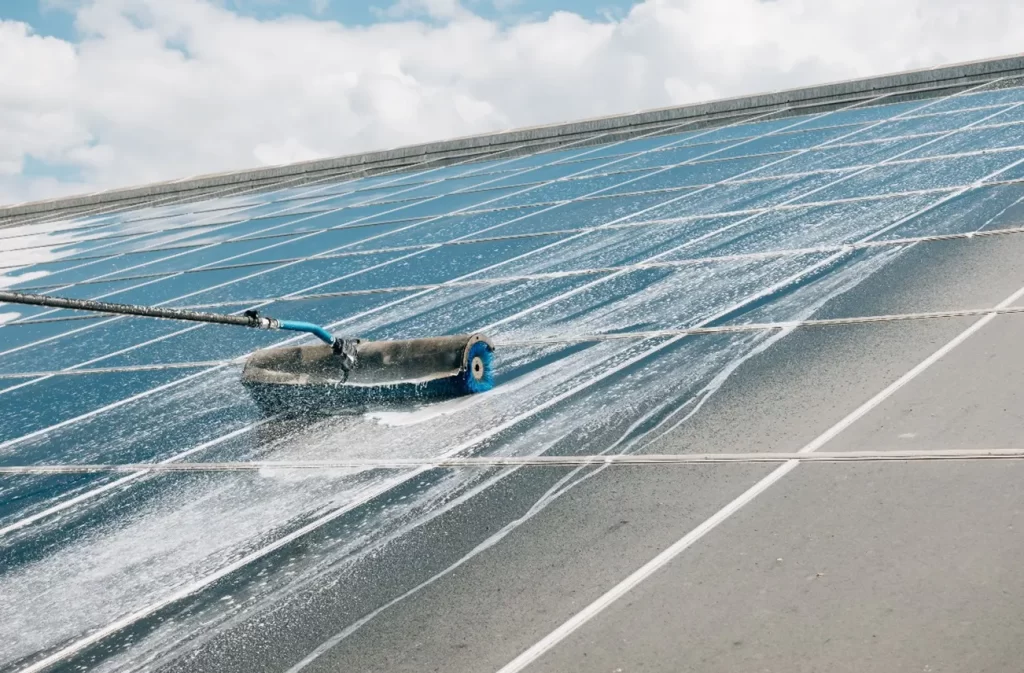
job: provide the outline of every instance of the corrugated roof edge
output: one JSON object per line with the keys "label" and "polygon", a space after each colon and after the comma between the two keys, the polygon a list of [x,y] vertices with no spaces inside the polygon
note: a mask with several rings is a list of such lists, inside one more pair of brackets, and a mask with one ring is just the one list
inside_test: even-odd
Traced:
{"label": "corrugated roof edge", "polygon": [[1013,56],[968,62],[727,99],[506,131],[305,162],[199,176],[139,186],[0,207],[1,218],[185,192],[192,190],[235,185],[320,172],[350,169],[392,168],[451,155],[460,157],[486,150],[494,151],[504,145],[558,139],[666,122],[734,114],[746,111],[757,112],[795,105],[805,105],[867,94],[898,93],[936,85],[949,86],[987,78],[1024,75],[1024,53]]}

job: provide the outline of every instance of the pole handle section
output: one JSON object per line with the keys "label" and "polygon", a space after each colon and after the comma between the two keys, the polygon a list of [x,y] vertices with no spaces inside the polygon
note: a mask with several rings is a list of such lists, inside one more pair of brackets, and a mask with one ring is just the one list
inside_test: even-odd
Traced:
{"label": "pole handle section", "polygon": [[248,310],[242,315],[226,315],[172,308],[152,307],[104,302],[95,300],[67,298],[18,292],[0,291],[0,302],[106,313],[187,321],[241,326],[260,329],[282,329],[310,333],[333,346],[337,340],[323,328],[315,324],[293,321],[279,321],[273,318],[261,317],[256,310]]}

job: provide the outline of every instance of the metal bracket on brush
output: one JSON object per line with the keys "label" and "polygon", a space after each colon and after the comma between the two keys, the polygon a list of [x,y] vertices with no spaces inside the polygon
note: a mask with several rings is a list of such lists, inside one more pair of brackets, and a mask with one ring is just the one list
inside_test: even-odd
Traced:
{"label": "metal bracket on brush", "polygon": [[357,347],[360,342],[357,338],[347,339],[335,337],[321,326],[311,323],[296,321],[279,320],[260,316],[258,311],[250,309],[243,314],[250,322],[250,326],[261,329],[282,329],[313,334],[332,347],[334,354],[340,356],[342,370],[347,373],[356,364]]}
{"label": "metal bracket on brush", "polygon": [[341,358],[341,367],[346,374],[356,365],[357,349],[360,340],[357,338],[346,339],[339,337],[334,339],[332,345],[333,353]]}

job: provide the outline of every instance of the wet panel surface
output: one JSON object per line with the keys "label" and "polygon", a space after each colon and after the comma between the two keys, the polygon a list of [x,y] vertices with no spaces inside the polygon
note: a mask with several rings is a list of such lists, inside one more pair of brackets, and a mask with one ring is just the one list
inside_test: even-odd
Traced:
{"label": "wet panel surface", "polygon": [[[999,110],[966,107],[1017,103],[1018,89],[854,109],[819,116],[785,117],[593,147],[319,185],[321,191],[285,189],[39,228],[0,241],[4,261],[21,260],[4,282],[70,284],[67,294],[238,311],[262,300],[265,315],[329,325],[337,333],[382,340],[484,331],[496,342],[496,387],[484,394],[427,403],[387,403],[278,416],[259,409],[240,384],[241,356],[294,335],[126,318],[0,327],[0,445],[0,466],[165,462],[149,472],[0,475],[0,670],[47,661],[51,670],[156,671],[498,670],[773,470],[762,464],[609,467],[437,466],[437,460],[614,454],[797,451],[975,322],[977,317],[685,335],[637,332],[994,306],[1024,285],[1018,234],[845,249],[855,242],[1001,229],[1018,225],[1018,185],[977,185],[950,199],[950,193],[1016,161],[1016,149],[864,169]],[[799,467],[803,481],[720,529],[673,565],[536,661],[536,670],[722,663],[737,667],[802,657],[836,669],[841,661],[864,661],[865,624],[902,624],[905,638],[880,645],[891,663],[935,666],[918,644],[941,620],[865,606],[836,621],[827,607],[850,596],[888,596],[985,625],[981,601],[1006,618],[1013,603],[984,583],[1003,581],[1013,542],[979,534],[965,546],[950,540],[951,523],[914,506],[977,508],[981,471],[929,468],[953,496],[933,504],[914,466]],[[832,440],[835,450],[1006,442],[1021,432],[1015,381],[1019,316],[1000,316],[951,356]],[[934,150],[965,152],[1012,147],[1012,136],[995,128],[959,133]],[[948,553],[978,548],[971,582],[935,563],[923,539],[930,530]],[[937,646],[962,671],[1003,660],[965,656],[949,633]],[[882,584],[865,549],[909,568]],[[880,498],[900,512],[873,529],[861,527]],[[114,367],[114,371],[29,378],[25,373],[83,366]],[[1007,619],[985,641],[1012,653],[1014,626]],[[791,637],[770,639],[760,617],[770,613]],[[1000,494],[999,525],[1011,525],[1016,503]],[[45,316],[42,310],[4,306],[5,318]],[[924,600],[939,582],[951,588],[951,599]],[[279,463],[368,460],[360,467]],[[949,114],[893,120],[915,109]],[[201,270],[229,259],[248,266]],[[329,251],[346,253],[272,265]],[[603,166],[638,172],[600,175]],[[150,271],[167,277],[124,280]],[[211,360],[213,366],[165,367]]]}

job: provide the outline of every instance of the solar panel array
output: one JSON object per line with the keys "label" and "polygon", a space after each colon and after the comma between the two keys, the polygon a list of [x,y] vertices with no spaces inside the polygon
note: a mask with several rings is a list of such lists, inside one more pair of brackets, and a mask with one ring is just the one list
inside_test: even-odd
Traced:
{"label": "solar panel array", "polygon": [[[239,387],[239,366],[246,353],[273,344],[304,342],[285,334],[7,305],[0,308],[0,467],[43,465],[422,459],[636,452],[684,420],[734,366],[786,334],[770,328],[691,335],[682,330],[808,320],[824,305],[933,237],[999,232],[1019,221],[1024,191],[1024,88],[1004,79],[910,101],[880,95],[811,114],[781,109],[704,129],[694,122],[653,126],[627,139],[604,142],[599,134],[554,150],[512,152],[420,170],[331,176],[304,185],[286,181],[254,191],[84,214],[57,222],[43,215],[0,229],[4,286],[44,294],[235,313],[257,307],[264,315],[323,323],[339,334],[385,339],[484,331],[497,342],[497,388],[487,395],[409,408],[299,420],[265,417]],[[202,644],[204,635],[264,610],[301,585],[363,557],[437,513],[446,503],[499,482],[506,471],[413,467],[298,470],[104,472],[0,475],[0,663],[10,667],[169,665]]]}

